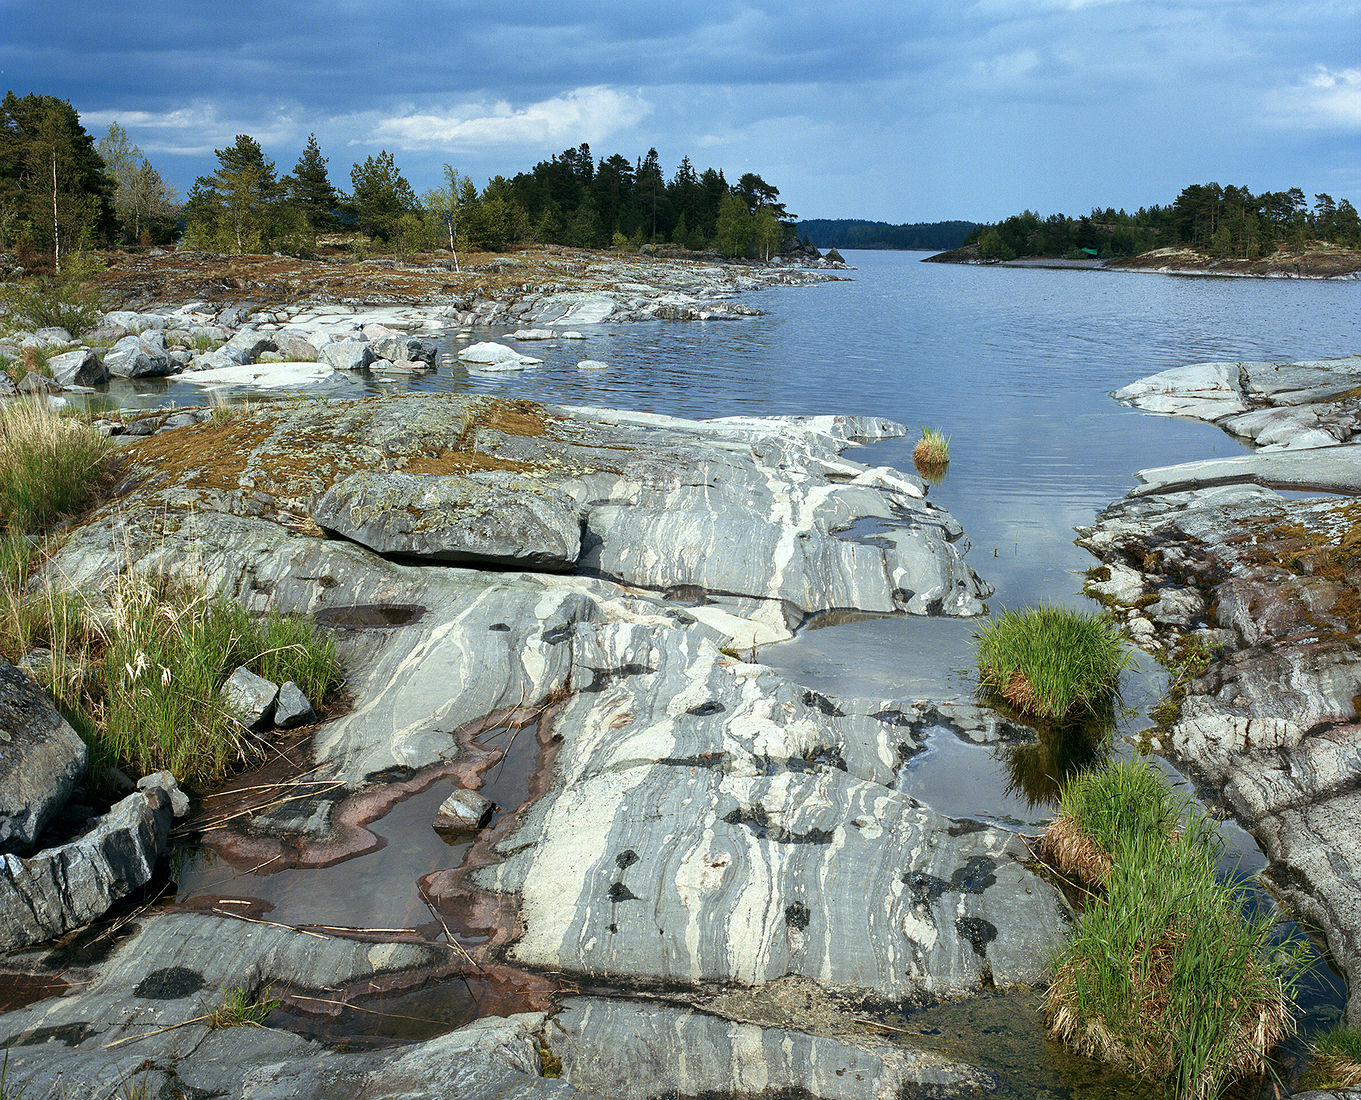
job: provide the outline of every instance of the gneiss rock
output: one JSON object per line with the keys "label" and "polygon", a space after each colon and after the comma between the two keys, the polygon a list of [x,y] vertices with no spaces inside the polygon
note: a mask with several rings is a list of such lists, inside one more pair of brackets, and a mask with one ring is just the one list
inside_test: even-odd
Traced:
{"label": "gneiss rock", "polygon": [[157,785],[130,795],[118,803],[86,833],[63,846],[44,850],[26,859],[9,853],[0,858],[0,945],[7,949],[41,942],[78,927],[103,914],[117,901],[150,880],[157,861],[164,850],[173,816],[171,795]]}
{"label": "gneiss rock", "polygon": [[144,336],[129,336],[119,340],[105,356],[104,364],[110,374],[121,377],[134,378],[161,376],[172,374],[177,368],[168,355],[160,332]]}
{"label": "gneiss rock", "polygon": [[272,724],[274,704],[280,690],[277,685],[242,666],[236,669],[223,685],[222,693],[230,708],[236,713],[247,728],[257,731],[267,728]]}
{"label": "gneiss rock", "polygon": [[87,347],[53,357],[47,362],[53,378],[60,386],[67,387],[74,385],[91,386],[106,382],[110,377],[108,369],[95,352]]}
{"label": "gneiss rock", "polygon": [[0,850],[30,850],[44,824],[63,806],[86,766],[89,754],[84,742],[61,716],[49,698],[35,682],[8,663],[0,659]]}
{"label": "gneiss rock", "polygon": [[274,723],[278,728],[289,729],[316,721],[317,715],[311,703],[296,683],[287,680],[279,689],[274,711]]}
{"label": "gneiss rock", "polygon": [[474,344],[459,351],[458,357],[460,361],[474,365],[484,370],[494,371],[517,370],[525,367],[540,364],[542,360],[516,352],[508,346],[494,342],[486,341]]}
{"label": "gneiss rock", "polygon": [[353,474],[336,483],[317,504],[312,516],[319,526],[383,553],[395,553],[446,562],[478,562],[544,569],[568,569],[576,562],[581,550],[581,518],[572,500],[551,486],[498,472],[474,473],[459,478],[373,470]]}
{"label": "gneiss rock", "polygon": [[454,830],[475,830],[486,824],[495,808],[495,804],[489,799],[474,790],[457,789],[442,803],[436,812],[433,824],[436,828]]}

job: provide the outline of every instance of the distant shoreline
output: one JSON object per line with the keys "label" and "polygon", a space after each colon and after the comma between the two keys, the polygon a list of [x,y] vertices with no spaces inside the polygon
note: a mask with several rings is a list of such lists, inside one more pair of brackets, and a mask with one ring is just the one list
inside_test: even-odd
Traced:
{"label": "distant shoreline", "polygon": [[1297,252],[1280,252],[1258,259],[1218,259],[1184,248],[1159,249],[1133,256],[1104,259],[1097,258],[1069,259],[1062,257],[1027,257],[1010,260],[983,260],[975,244],[924,258],[923,262],[963,264],[986,266],[1152,272],[1160,274],[1246,278],[1286,278],[1320,280],[1361,278],[1361,251],[1341,248],[1321,248]]}

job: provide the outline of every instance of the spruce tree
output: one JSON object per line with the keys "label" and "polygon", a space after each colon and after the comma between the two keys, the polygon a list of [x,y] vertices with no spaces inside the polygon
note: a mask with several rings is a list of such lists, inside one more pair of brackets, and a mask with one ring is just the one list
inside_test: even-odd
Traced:
{"label": "spruce tree", "polygon": [[287,182],[290,201],[302,214],[312,234],[333,229],[339,223],[336,211],[340,203],[340,196],[330,181],[327,168],[328,160],[322,156],[314,133],[310,133],[299,160]]}

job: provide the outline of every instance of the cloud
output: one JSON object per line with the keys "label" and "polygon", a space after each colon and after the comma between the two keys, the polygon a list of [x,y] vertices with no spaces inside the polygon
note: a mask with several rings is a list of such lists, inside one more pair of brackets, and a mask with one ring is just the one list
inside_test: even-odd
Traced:
{"label": "cloud", "polygon": [[601,84],[577,89],[517,108],[507,101],[477,104],[445,113],[408,113],[378,120],[366,140],[406,150],[423,150],[589,142],[597,143],[638,124],[653,111],[653,105],[640,92],[623,92]]}
{"label": "cloud", "polygon": [[1269,97],[1268,106],[1270,116],[1277,124],[1285,127],[1339,130],[1361,132],[1361,68],[1332,69],[1319,64],[1311,75],[1284,89],[1280,89]]}
{"label": "cloud", "polygon": [[223,116],[214,104],[196,100],[186,106],[163,112],[111,109],[82,112],[81,120],[88,132],[97,135],[115,121],[124,128],[144,153],[198,156],[211,154],[215,149],[231,145],[237,134],[249,134],[264,145],[295,141],[299,135],[299,127],[290,108],[278,107],[250,119]]}

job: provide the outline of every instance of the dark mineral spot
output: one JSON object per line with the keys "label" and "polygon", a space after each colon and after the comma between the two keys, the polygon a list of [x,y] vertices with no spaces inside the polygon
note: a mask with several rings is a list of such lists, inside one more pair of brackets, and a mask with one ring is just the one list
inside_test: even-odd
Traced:
{"label": "dark mineral spot", "polygon": [[828,716],[835,717],[844,717],[844,712],[826,696],[813,690],[804,691],[802,700],[805,705],[813,708]]}
{"label": "dark mineral spot", "polygon": [[608,896],[611,901],[616,903],[628,900],[640,900],[623,882],[614,882],[609,889]]}
{"label": "dark mineral spot", "polygon": [[511,628],[508,623],[498,622],[489,625],[488,630],[496,632],[509,632]]}
{"label": "dark mineral spot", "polygon": [[319,625],[343,629],[355,629],[390,628],[407,625],[419,621],[427,609],[419,605],[399,604],[367,604],[320,609],[313,614],[314,621]]}
{"label": "dark mineral spot", "polygon": [[572,630],[570,624],[560,624],[542,633],[541,639],[545,645],[556,645],[568,640],[571,636]]}
{"label": "dark mineral spot", "polygon": [[634,850],[626,849],[616,855],[615,860],[616,864],[621,870],[629,867],[638,862],[640,858]]}
{"label": "dark mineral spot", "polygon": [[964,865],[954,871],[949,881],[925,872],[915,871],[904,873],[902,880],[912,893],[915,900],[920,903],[934,902],[946,892],[980,894],[996,883],[995,870],[996,862],[988,857],[979,856],[970,858]]}
{"label": "dark mineral spot", "polygon": [[810,829],[806,832],[798,833],[784,826],[772,824],[764,807],[756,804],[743,810],[735,809],[723,817],[724,822],[731,825],[743,825],[760,837],[777,843],[800,844],[829,844],[833,838],[832,830],[817,828]]}
{"label": "dark mineral spot", "polygon": [[639,664],[629,663],[614,669],[600,669],[590,670],[593,674],[593,678],[589,685],[580,689],[584,693],[595,693],[602,692],[613,681],[626,678],[630,676],[651,674],[656,672],[655,668]]}
{"label": "dark mineral spot", "polygon": [[0,1047],[8,1049],[14,1046],[36,1046],[55,1041],[61,1042],[69,1047],[77,1047],[97,1032],[88,1022],[80,1021],[63,1025],[38,1028],[18,1036],[12,1036],[0,1042]]}
{"label": "dark mineral spot", "polygon": [[997,928],[990,922],[981,918],[971,917],[966,917],[956,920],[956,928],[960,935],[972,945],[977,954],[984,957],[986,945],[997,938]]}
{"label": "dark mineral spot", "polygon": [[884,724],[895,726],[913,726],[913,720],[899,710],[882,710],[869,716]]}
{"label": "dark mineral spot", "polygon": [[199,991],[204,987],[205,981],[200,973],[189,968],[175,966],[156,970],[146,975],[134,989],[134,994],[145,999],[158,1000],[174,1000],[189,996]]}
{"label": "dark mineral spot", "polygon": [[796,902],[785,907],[785,921],[787,926],[801,931],[807,928],[810,922],[810,913],[807,907],[801,903]]}
{"label": "dark mineral spot", "polygon": [[710,700],[689,708],[686,713],[698,717],[702,717],[725,712],[726,708],[724,705],[716,700]]}
{"label": "dark mineral spot", "polygon": [[978,832],[988,827],[980,822],[968,819],[955,819],[946,831],[952,837],[958,837]]}

